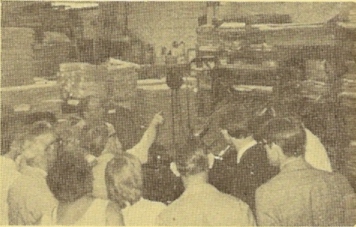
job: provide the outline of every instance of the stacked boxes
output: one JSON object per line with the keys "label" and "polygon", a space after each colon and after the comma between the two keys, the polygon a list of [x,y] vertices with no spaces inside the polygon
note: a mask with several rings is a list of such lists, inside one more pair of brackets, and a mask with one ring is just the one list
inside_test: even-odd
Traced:
{"label": "stacked boxes", "polygon": [[356,139],[356,122],[355,118],[356,104],[356,63],[354,62],[347,62],[348,72],[343,76],[342,85],[342,91],[339,95],[340,100],[343,108],[344,109],[343,114],[344,114],[345,126],[348,134],[352,139]]}
{"label": "stacked boxes", "polygon": [[306,72],[307,80],[302,82],[301,91],[303,95],[303,96],[308,97],[312,99],[317,99],[321,96],[323,96],[327,95],[330,90],[329,88],[328,81],[328,76],[325,70],[325,62],[322,60],[308,60],[306,63]]}
{"label": "stacked boxes", "polygon": [[15,109],[17,105],[26,104],[30,106],[31,111],[50,111],[58,113],[59,109],[58,107],[58,103],[60,99],[60,88],[56,82],[51,81],[45,84],[38,84],[19,86],[1,88],[1,101],[5,104],[10,106]]}
{"label": "stacked boxes", "polygon": [[15,28],[10,27],[6,28],[2,28],[1,35],[2,42],[1,57],[1,87],[14,86],[18,86],[25,85],[33,83],[33,79],[36,75],[33,74],[35,73],[34,66],[34,56],[32,47],[35,43],[34,34],[34,30],[27,28]]}
{"label": "stacked boxes", "polygon": [[81,99],[91,96],[95,96],[104,98],[106,97],[105,84],[104,80],[105,78],[105,69],[101,66],[97,66],[86,63],[64,63],[60,65],[59,77],[58,81],[61,87],[61,95],[64,100],[72,98]]}
{"label": "stacked boxes", "polygon": [[137,86],[138,74],[137,70],[139,69],[139,65],[114,59],[110,59],[105,65],[107,72],[107,95],[110,99],[116,103],[121,104],[125,107],[131,109],[137,94],[137,89],[136,91]]}
{"label": "stacked boxes", "polygon": [[61,33],[51,32],[44,32],[44,38],[43,43],[35,45],[34,50],[36,65],[38,71],[37,73],[39,77],[45,77],[49,78],[54,77],[59,70],[60,63],[69,62],[70,48],[70,41],[66,35]]}
{"label": "stacked boxes", "polygon": [[197,28],[197,44],[200,46],[218,46],[219,44],[219,31],[212,26],[206,25],[204,25]]}
{"label": "stacked boxes", "polygon": [[345,165],[346,175],[350,181],[350,182],[355,189],[356,187],[356,180],[355,182],[356,176],[356,141],[354,140],[355,141],[351,141],[345,152],[345,161],[346,161]]}

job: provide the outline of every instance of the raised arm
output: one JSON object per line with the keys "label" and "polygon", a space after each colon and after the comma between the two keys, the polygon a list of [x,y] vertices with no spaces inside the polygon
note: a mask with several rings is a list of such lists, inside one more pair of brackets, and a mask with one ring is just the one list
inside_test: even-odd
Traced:
{"label": "raised arm", "polygon": [[146,163],[148,159],[148,151],[150,147],[151,147],[155,140],[158,132],[158,129],[159,125],[163,124],[164,120],[164,119],[161,114],[161,112],[160,112],[155,115],[146,131],[141,139],[138,144],[137,144],[132,148],[127,151],[129,153],[135,156],[140,160],[142,164]]}

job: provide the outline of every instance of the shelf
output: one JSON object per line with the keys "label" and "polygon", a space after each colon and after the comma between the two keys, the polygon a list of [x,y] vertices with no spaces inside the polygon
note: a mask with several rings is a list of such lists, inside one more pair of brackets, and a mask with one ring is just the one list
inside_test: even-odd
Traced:
{"label": "shelf", "polygon": [[221,65],[217,66],[217,69],[228,69],[240,71],[240,70],[243,71],[259,72],[260,71],[276,71],[277,69],[277,67],[275,66],[266,66],[254,64],[229,64],[225,65]]}

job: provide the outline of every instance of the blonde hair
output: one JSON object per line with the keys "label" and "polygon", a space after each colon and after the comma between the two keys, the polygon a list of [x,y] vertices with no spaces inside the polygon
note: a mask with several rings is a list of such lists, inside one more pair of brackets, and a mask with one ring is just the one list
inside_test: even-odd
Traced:
{"label": "blonde hair", "polygon": [[141,199],[143,183],[142,176],[141,164],[137,158],[132,155],[127,153],[122,153],[124,154],[119,155],[113,159],[107,164],[105,177],[109,199],[119,204],[120,208],[125,208],[128,204],[132,205]]}

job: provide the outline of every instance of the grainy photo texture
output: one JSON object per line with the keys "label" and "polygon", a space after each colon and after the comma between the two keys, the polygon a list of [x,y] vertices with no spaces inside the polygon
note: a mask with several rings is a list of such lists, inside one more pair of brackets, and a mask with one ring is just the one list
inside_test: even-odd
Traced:
{"label": "grainy photo texture", "polygon": [[1,1],[1,120],[0,225],[145,226],[355,226],[356,219],[356,2],[286,2],[180,1],[172,2],[88,1],[6,1]]}

